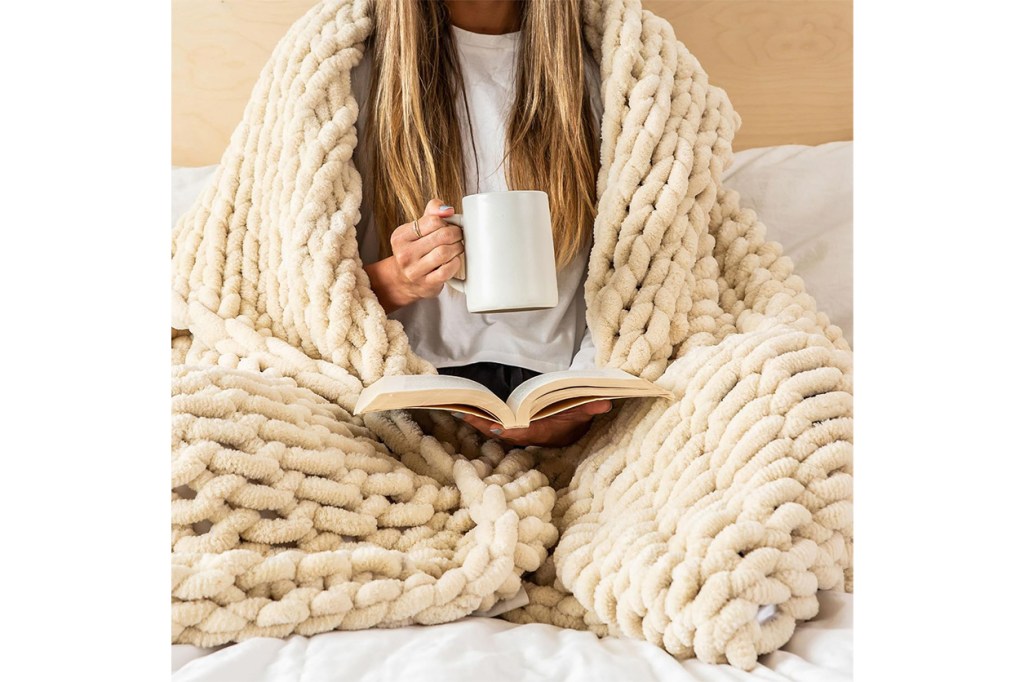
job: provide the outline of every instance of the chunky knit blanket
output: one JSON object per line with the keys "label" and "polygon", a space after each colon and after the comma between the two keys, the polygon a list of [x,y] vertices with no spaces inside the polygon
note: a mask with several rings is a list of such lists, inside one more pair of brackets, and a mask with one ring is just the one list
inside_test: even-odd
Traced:
{"label": "chunky knit blanket", "polygon": [[441,411],[393,411],[352,416],[359,390],[384,375],[437,372],[412,351],[400,322],[386,318],[361,265],[354,231],[363,189],[353,162],[357,108],[350,90],[350,70],[363,58],[375,3],[369,0],[325,0],[302,17],[280,42],[263,71],[215,176],[193,208],[174,226],[172,242],[172,642],[211,646],[252,637],[448,622],[511,597],[525,584],[531,603],[504,617],[649,640],[675,655],[752,668],[759,654],[776,650],[791,637],[797,622],[816,615],[818,589],[852,589],[851,351],[841,332],[815,306],[778,244],[766,241],[764,225],[721,184],[740,117],[665,22],[633,0],[584,0],[585,40],[600,64],[603,113],[597,214],[584,298],[599,365],[615,366],[671,389],[674,399],[633,399],[596,418],[589,433],[573,447],[510,450]]}

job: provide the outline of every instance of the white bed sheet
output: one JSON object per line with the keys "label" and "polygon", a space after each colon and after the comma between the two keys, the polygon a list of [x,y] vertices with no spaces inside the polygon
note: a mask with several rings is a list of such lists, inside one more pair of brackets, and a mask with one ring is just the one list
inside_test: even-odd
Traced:
{"label": "white bed sheet", "polygon": [[[781,680],[828,682],[852,679],[853,653],[852,621],[853,595],[836,592],[820,592],[821,610],[814,620],[799,624],[791,640],[780,651],[761,657],[758,666],[749,673],[724,665],[710,665],[694,660],[680,662],[655,645],[646,642],[607,638],[545,625],[516,625],[498,619],[474,617],[443,625],[367,631],[322,633],[312,637],[260,638],[214,648],[172,644],[173,682],[278,681],[308,682],[389,680],[504,681],[543,680],[590,681],[599,680],[696,680],[700,681]],[[852,338],[852,142],[837,142],[816,146],[789,145],[739,151],[724,183],[740,192],[742,205],[755,209],[767,228],[769,239],[780,242],[822,310]],[[172,169],[172,220],[176,220],[199,194],[216,167]]]}
{"label": "white bed sheet", "polygon": [[545,680],[589,682],[608,680],[628,682],[786,680],[813,682],[838,682],[852,679],[852,594],[820,592],[821,609],[817,618],[799,625],[792,639],[780,650],[762,657],[755,669],[748,673],[727,665],[711,665],[692,659],[680,662],[656,645],[644,641],[597,637],[593,634],[538,624],[516,625],[502,620],[472,617],[441,625],[343,632],[337,631],[306,637],[294,635],[285,639],[257,638],[210,650],[188,645],[172,645],[172,682],[222,682],[233,680],[252,682],[368,682],[372,681],[433,682],[491,682]]}

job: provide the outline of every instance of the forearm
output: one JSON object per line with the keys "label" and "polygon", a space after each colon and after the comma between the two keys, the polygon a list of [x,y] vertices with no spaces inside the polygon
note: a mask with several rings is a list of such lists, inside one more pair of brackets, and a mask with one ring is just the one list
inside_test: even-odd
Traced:
{"label": "forearm", "polygon": [[394,255],[374,263],[363,266],[369,277],[371,288],[387,314],[392,312],[416,300],[401,288],[395,265],[396,263]]}

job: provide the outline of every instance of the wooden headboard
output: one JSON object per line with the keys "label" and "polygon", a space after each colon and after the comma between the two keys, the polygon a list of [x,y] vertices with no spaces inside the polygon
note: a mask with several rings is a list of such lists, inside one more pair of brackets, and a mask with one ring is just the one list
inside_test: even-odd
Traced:
{"label": "wooden headboard", "polygon": [[[792,143],[809,144],[852,139],[852,0],[643,0],[644,7],[672,22],[678,38],[697,56],[713,83],[726,89],[743,122],[735,149]],[[217,163],[242,112],[259,72],[279,38],[317,0],[172,0],[172,164],[194,166]]]}

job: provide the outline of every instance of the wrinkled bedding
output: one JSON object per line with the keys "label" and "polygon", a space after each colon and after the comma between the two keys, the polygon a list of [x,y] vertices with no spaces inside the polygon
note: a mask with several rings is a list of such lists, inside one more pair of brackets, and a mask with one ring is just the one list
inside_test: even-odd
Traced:
{"label": "wrinkled bedding", "polygon": [[836,682],[853,679],[852,594],[835,591],[820,592],[821,609],[817,617],[800,625],[791,639],[782,649],[760,658],[755,668],[748,673],[726,665],[708,664],[694,659],[678,661],[655,645],[643,641],[597,637],[593,634],[541,624],[517,625],[502,620],[471,617],[437,626],[412,626],[396,629],[322,633],[312,637],[292,636],[286,639],[257,638],[213,650],[180,644],[172,647],[173,682],[224,682],[231,679],[252,682],[362,682],[394,680],[405,682],[453,682],[557,680],[568,682],[610,680],[636,682],[735,682],[741,680]]}

